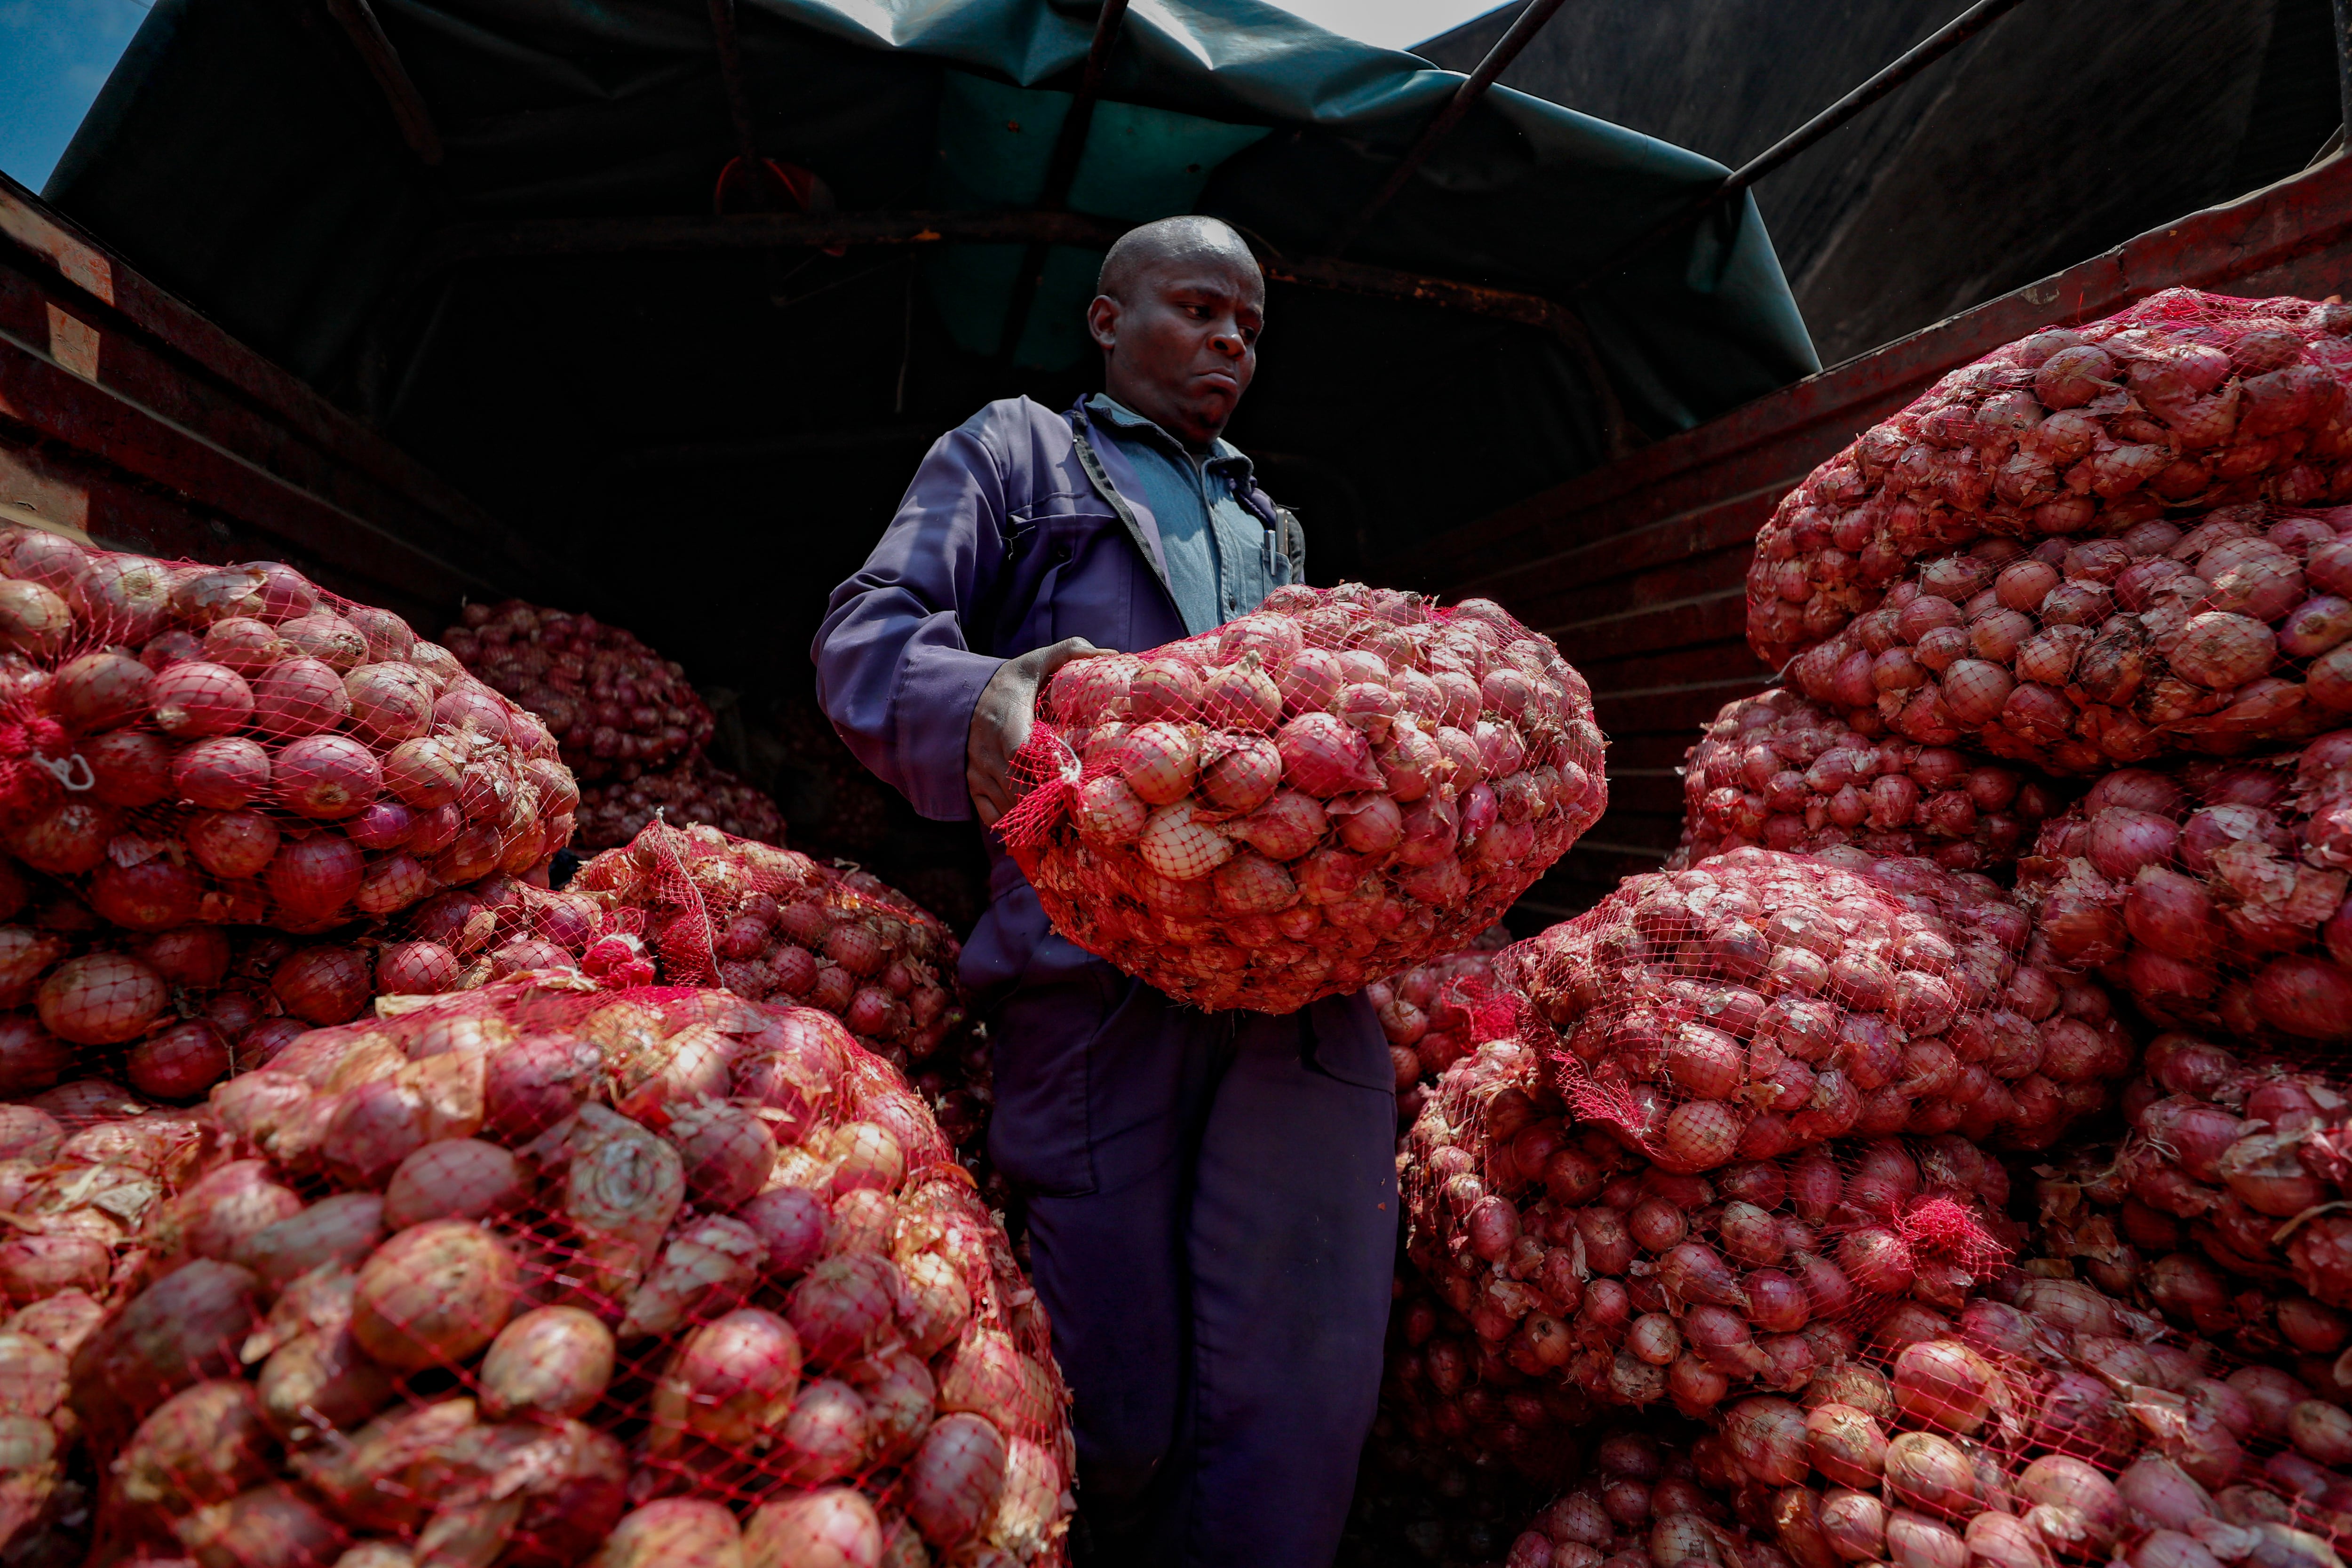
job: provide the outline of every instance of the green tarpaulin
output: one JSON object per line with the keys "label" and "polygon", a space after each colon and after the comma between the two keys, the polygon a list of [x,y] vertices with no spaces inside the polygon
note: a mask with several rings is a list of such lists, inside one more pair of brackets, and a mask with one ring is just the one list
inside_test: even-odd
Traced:
{"label": "green tarpaulin", "polygon": [[[1055,251],[1015,355],[1002,352],[1018,251],[987,247],[503,259],[408,289],[401,275],[436,230],[493,219],[711,214],[716,175],[735,150],[707,0],[370,0],[445,149],[436,167],[415,154],[330,0],[159,0],[47,187],[51,201],[237,334],[350,405],[367,403],[394,439],[583,570],[583,595],[739,684],[793,686],[814,606],[878,530],[925,440],[994,395],[1073,396],[1092,374],[1078,320],[1097,257]],[[1546,331],[1491,318],[1286,285],[1273,291],[1260,377],[1232,432],[1314,532],[1317,575],[1371,569],[1402,546],[1590,468],[1603,456],[1591,384],[1570,351]],[[1286,255],[1318,256],[1463,79],[1411,56],[1340,38],[1256,0],[1135,0],[1069,197],[1076,210],[1127,221],[1189,209],[1223,216]],[[737,0],[746,88],[761,153],[813,170],[844,210],[1013,206],[1034,200],[1095,26],[1092,0]],[[1485,97],[1348,254],[1349,260],[1560,298],[1580,269],[1724,174],[1711,160],[1499,87]],[[1711,416],[1816,367],[1806,334],[1753,205],[1743,201],[1573,300],[1633,422],[1654,437]]]}

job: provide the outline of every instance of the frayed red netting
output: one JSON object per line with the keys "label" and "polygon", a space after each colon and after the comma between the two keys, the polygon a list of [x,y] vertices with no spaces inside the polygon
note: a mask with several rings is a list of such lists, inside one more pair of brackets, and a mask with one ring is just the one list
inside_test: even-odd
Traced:
{"label": "frayed red netting", "polygon": [[1885,602],[1789,664],[1789,681],[1862,732],[1937,746],[1969,744],[2001,757],[2069,773],[2093,773],[2179,752],[2227,755],[2316,734],[2352,712],[2352,605],[2340,595],[2352,585],[2352,506],[2309,512],[2246,502],[2137,524],[2113,539],[2047,541],[2029,551],[2012,540],[1980,541],[1965,552],[1928,561],[1893,586]]}
{"label": "frayed red netting", "polygon": [[1498,971],[1529,999],[1529,1019],[1576,1113],[1616,1129],[1631,1146],[1669,1168],[1702,1173],[1737,1159],[1772,1158],[1834,1137],[1958,1132],[1976,1142],[2044,1147],[2074,1121],[2110,1103],[2135,1050],[2095,981],[2058,977],[2027,961],[2028,912],[1980,874],[1948,872],[1923,859],[1874,859],[1848,847],[1809,857],[1741,848],[1684,871],[1632,878],[1592,911],[1505,952]]}
{"label": "frayed red netting", "polygon": [[179,1551],[229,1568],[363,1560],[553,1565],[688,1561],[1060,1563],[1074,1452],[1044,1317],[1001,1229],[907,1082],[822,1012],[760,1006],[717,991],[593,992],[509,982],[303,1037],[266,1068],[220,1086],[201,1125],[217,1142],[150,1224],[134,1289],[72,1355],[71,1394],[104,1479],[96,1562]]}
{"label": "frayed red netting", "polygon": [[1262,608],[1213,632],[1149,652],[1081,658],[1059,670],[1041,698],[1037,725],[1012,767],[1017,802],[997,827],[1064,936],[1168,994],[1202,1007],[1287,1012],[1459,948],[1493,922],[1605,809],[1602,749],[1586,684],[1546,640],[1483,599],[1442,609],[1419,595],[1349,584],[1336,589],[1278,588]]}
{"label": "frayed red netting", "polygon": [[1755,847],[1805,853],[1848,844],[1877,857],[1925,857],[1948,868],[2005,876],[2041,823],[2063,800],[2062,790],[2017,768],[1970,757],[1948,746],[1927,746],[1875,727],[1867,734],[1792,690],[1782,687],[1727,704],[1686,754],[1683,773],[1685,812],[1681,842],[1664,868],[1678,871],[1729,849]]}
{"label": "frayed red netting", "polygon": [[303,933],[408,908],[442,888],[540,868],[569,837],[577,789],[544,725],[466,673],[445,648],[419,639],[396,615],[331,596],[282,564],[206,567],[90,549],[14,524],[0,530],[0,843],[23,865],[72,885],[101,920],[133,931],[159,931],[196,922],[265,924]]}
{"label": "frayed red netting", "polygon": [[1434,1430],[1466,1451],[1532,1464],[1533,1411],[1463,1396],[1468,1386],[1566,1390],[1592,1405],[1658,1406],[1697,1416],[1748,1391],[1794,1392],[1880,1340],[1957,1308],[2011,1255],[2022,1234],[2002,1213],[2010,1189],[2003,1167],[1958,1136],[1851,1141],[1774,1159],[1739,1161],[1699,1175],[1675,1173],[1643,1159],[1610,1129],[1580,1123],[1529,1050],[1508,1041],[1490,1043],[1448,1071],[1413,1124],[1402,1153],[1411,1260],[1465,1331],[1440,1336],[1423,1350],[1426,1395],[1453,1407],[1431,1413]]}
{"label": "frayed red netting", "polygon": [[2100,779],[2082,802],[2047,823],[2020,869],[2019,893],[2034,913],[2042,962],[2055,967],[2095,970],[2159,1025],[2206,1031],[2333,1068],[2352,1030],[2352,909],[2347,899],[2352,837],[2352,730],[2336,730],[2300,747],[2228,762],[2201,761],[2116,771]]}
{"label": "frayed red netting", "polygon": [[1748,637],[1759,655],[1776,668],[1874,608],[1917,561],[1948,553],[1987,537],[2003,543],[2115,539],[2147,522],[2254,500],[2298,508],[2352,500],[2351,307],[2294,299],[2244,300],[2173,288],[2115,316],[2075,328],[2047,328],[1948,375],[1903,411],[1870,429],[1793,489],[1761,532],[1748,580]]}

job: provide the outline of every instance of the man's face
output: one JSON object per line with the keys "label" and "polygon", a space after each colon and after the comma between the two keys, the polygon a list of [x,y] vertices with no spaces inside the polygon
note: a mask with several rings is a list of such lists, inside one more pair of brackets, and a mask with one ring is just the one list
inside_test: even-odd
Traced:
{"label": "man's face", "polygon": [[1106,389],[1111,397],[1192,445],[1205,446],[1222,432],[1253,377],[1264,311],[1264,285],[1255,267],[1235,258],[1207,257],[1161,261],[1139,270],[1123,300],[1099,295],[1088,309],[1089,331],[1105,352]]}

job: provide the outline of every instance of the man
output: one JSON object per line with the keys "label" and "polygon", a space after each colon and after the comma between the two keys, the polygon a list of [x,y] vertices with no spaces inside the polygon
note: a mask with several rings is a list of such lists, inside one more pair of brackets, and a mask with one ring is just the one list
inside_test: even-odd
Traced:
{"label": "man", "polygon": [[[1392,1067],[1372,1010],[1361,996],[1329,999],[1294,1016],[1199,1013],[1119,973],[1053,932],[1017,867],[991,841],[992,904],[964,950],[962,974],[991,1023],[996,1096],[991,1157],[1027,1194],[1032,1257],[1061,1365],[1075,1393],[1082,1521],[1076,1543],[1094,1563],[1319,1568],[1332,1559],[1377,1391],[1396,1226]],[[1087,320],[1103,357],[1105,390],[1059,416],[1024,397],[992,404],[933,446],[866,566],[836,591],[814,647],[821,701],[854,752],[929,817],[992,823],[1010,804],[1005,763],[1027,734],[1039,684],[1065,662],[1097,649],[1144,649],[1213,628],[1302,575],[1304,535],[1255,485],[1248,460],[1220,437],[1255,371],[1265,281],[1240,237],[1218,221],[1184,216],[1135,229],[1109,251]]]}

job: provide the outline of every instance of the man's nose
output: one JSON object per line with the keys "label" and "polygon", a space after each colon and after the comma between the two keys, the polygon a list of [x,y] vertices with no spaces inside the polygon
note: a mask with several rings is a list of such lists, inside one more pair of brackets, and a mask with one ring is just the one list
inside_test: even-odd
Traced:
{"label": "man's nose", "polygon": [[1232,323],[1228,322],[1220,325],[1213,333],[1210,342],[1213,351],[1232,358],[1239,358],[1244,351],[1245,344],[1238,328]]}

